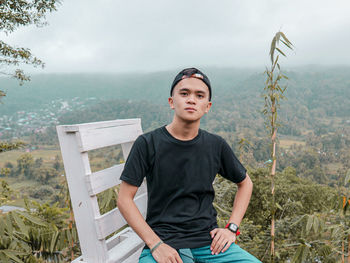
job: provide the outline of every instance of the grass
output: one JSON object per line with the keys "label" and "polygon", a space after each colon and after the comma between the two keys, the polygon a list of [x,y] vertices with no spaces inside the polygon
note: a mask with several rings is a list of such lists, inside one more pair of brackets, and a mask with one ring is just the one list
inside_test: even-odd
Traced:
{"label": "grass", "polygon": [[306,142],[305,141],[301,141],[293,139],[281,139],[279,140],[280,144],[280,147],[286,149],[290,148],[292,145],[297,144],[295,145],[300,145],[305,146]]}
{"label": "grass", "polygon": [[[17,178],[19,177],[12,178],[14,177],[2,177],[0,180],[2,179],[6,181],[10,186],[11,190],[13,190],[15,193],[14,199],[6,203],[8,205],[23,207],[24,207],[24,196],[29,196],[29,190],[32,189],[38,188],[42,185],[41,183],[34,180],[22,179]],[[28,199],[34,200],[40,202],[44,202],[47,200],[39,200],[31,197]]]}
{"label": "grass", "polygon": [[326,165],[329,174],[337,175],[339,168],[340,170],[343,166],[343,164],[342,163],[338,163],[334,162],[336,163],[330,163]]}
{"label": "grass", "polygon": [[[29,153],[33,156],[34,159],[42,158],[44,163],[47,162],[51,162],[55,159],[56,155],[60,156],[61,154],[60,150],[59,149],[55,149],[51,147],[46,148],[42,147],[42,148],[37,150],[33,150]],[[0,154],[0,167],[4,167],[5,162],[10,162],[14,164],[18,163],[17,162],[17,159],[22,155],[26,153],[26,149],[19,149],[21,150],[16,150],[5,152]]]}

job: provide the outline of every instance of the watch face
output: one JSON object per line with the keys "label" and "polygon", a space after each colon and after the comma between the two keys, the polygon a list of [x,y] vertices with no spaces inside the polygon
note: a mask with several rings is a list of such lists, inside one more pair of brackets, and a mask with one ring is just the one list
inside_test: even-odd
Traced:
{"label": "watch face", "polygon": [[238,228],[237,225],[236,225],[232,223],[229,225],[229,229],[233,232],[237,232]]}

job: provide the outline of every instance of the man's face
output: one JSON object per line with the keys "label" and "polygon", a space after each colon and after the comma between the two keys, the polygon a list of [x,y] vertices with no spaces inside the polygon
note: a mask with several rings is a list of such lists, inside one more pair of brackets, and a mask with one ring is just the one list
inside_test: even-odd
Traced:
{"label": "man's face", "polygon": [[175,116],[185,121],[189,121],[191,122],[200,120],[203,115],[208,112],[212,104],[209,100],[209,90],[205,83],[201,80],[196,78],[186,78],[177,83],[178,84],[174,87],[172,96],[168,100],[170,106],[175,112]]}

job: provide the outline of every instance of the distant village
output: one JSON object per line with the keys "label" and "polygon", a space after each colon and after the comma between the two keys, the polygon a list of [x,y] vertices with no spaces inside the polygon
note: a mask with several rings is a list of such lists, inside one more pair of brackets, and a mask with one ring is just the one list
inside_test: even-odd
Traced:
{"label": "distant village", "polygon": [[59,124],[58,118],[64,114],[68,112],[84,109],[86,106],[97,102],[97,99],[94,97],[86,98],[82,99],[78,97],[74,97],[73,99],[62,99],[54,100],[47,104],[43,108],[36,110],[25,112],[27,111],[18,111],[11,115],[6,115],[0,116],[0,139],[16,139],[25,136],[27,136],[33,133],[37,133],[45,131],[48,127],[55,126]]}

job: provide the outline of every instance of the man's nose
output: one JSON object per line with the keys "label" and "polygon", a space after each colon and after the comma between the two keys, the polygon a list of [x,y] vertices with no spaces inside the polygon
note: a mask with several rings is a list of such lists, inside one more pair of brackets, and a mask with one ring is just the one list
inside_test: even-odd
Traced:
{"label": "man's nose", "polygon": [[195,104],[196,103],[195,96],[192,94],[190,94],[187,98],[187,103]]}

